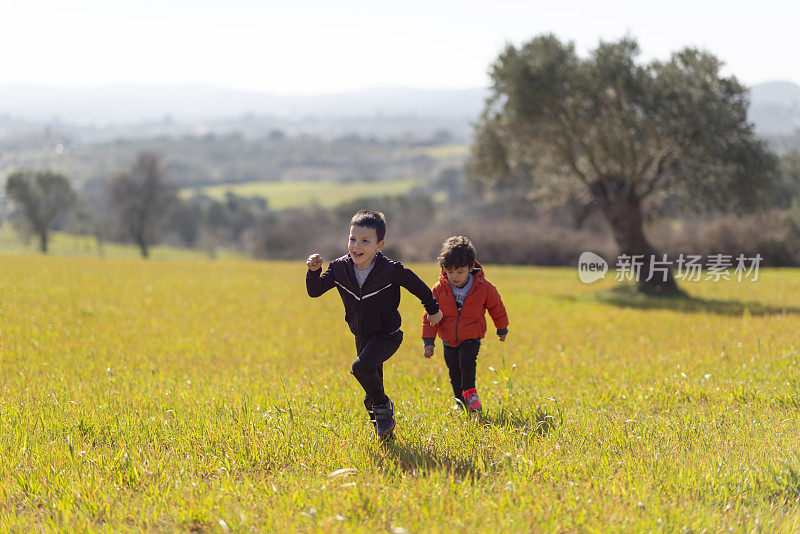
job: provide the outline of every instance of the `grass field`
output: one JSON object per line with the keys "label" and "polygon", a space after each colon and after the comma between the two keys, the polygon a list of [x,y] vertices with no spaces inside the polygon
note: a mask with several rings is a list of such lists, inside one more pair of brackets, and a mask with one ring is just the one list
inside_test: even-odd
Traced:
{"label": "grass field", "polygon": [[[800,530],[800,442],[798,340],[800,329],[800,278],[797,270],[761,270],[759,281],[684,284],[693,298],[662,302],[609,291],[610,284],[583,286],[572,269],[486,267],[504,297],[512,324],[506,343],[487,336],[479,358],[478,385],[486,411],[482,421],[469,420],[452,408],[440,345],[433,361],[424,360],[419,339],[419,303],[405,292],[402,307],[406,342],[386,366],[387,391],[398,409],[397,442],[383,447],[370,437],[357,383],[348,373],[354,350],[335,291],[313,301],[304,294],[304,264],[239,261],[173,261],[45,256],[0,255],[0,530],[139,530],[355,532],[549,531],[788,532]],[[435,266],[414,266],[425,281],[434,282]]]}
{"label": "grass field", "polygon": [[[113,258],[140,258],[140,251],[136,245],[107,242],[99,246],[95,238],[91,236],[74,234],[63,232],[52,232],[49,247],[50,253],[56,255],[108,257]],[[22,241],[7,222],[0,226],[0,254],[33,254],[38,252],[39,248],[38,238],[31,238],[28,242]],[[209,256],[207,252],[202,250],[157,245],[150,248],[150,256],[154,259],[194,259],[205,258]],[[224,257],[236,256],[232,251],[220,251],[219,256]]]}
{"label": "grass field", "polygon": [[399,195],[406,193],[419,184],[417,179],[401,179],[391,181],[342,183],[329,181],[313,182],[305,181],[283,182],[252,182],[237,184],[225,184],[198,189],[190,188],[182,190],[181,195],[188,198],[198,192],[219,200],[224,198],[225,194],[230,191],[240,196],[267,198],[270,209],[283,209],[317,204],[326,207],[333,207],[357,198]]}
{"label": "grass field", "polygon": [[466,144],[447,144],[445,145],[437,145],[429,147],[421,147],[413,149],[414,152],[425,155],[435,159],[453,159],[464,158],[469,155],[470,146]]}

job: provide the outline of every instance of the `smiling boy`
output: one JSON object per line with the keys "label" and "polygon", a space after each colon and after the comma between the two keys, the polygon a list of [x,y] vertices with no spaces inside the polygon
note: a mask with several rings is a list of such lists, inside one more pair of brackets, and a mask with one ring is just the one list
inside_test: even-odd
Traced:
{"label": "smiling boy", "polygon": [[441,269],[440,277],[432,291],[438,302],[444,315],[440,322],[430,321],[427,315],[423,315],[423,329],[424,357],[431,358],[434,353],[434,342],[437,335],[443,340],[445,361],[448,368],[451,384],[456,400],[473,412],[479,412],[482,408],[476,389],[476,376],[477,356],[487,328],[485,314],[487,310],[494,322],[499,340],[505,341],[508,331],[508,317],[498,291],[484,276],[483,270],[475,258],[476,254],[475,248],[468,238],[461,236],[452,236],[444,242],[439,258]]}
{"label": "smiling boy", "polygon": [[415,274],[400,263],[386,258],[381,251],[385,243],[386,222],[382,213],[362,209],[351,218],[348,240],[348,254],[330,262],[327,270],[320,275],[323,259],[319,254],[311,254],[307,260],[308,271],[306,278],[307,291],[310,297],[318,297],[336,286],[345,308],[345,319],[355,338],[357,356],[351,367],[351,372],[365,391],[364,404],[379,437],[383,439],[392,436],[395,425],[393,403],[385,393],[383,378],[383,365],[400,347],[403,336],[398,308],[400,301],[400,286],[404,287],[421,301],[432,323],[436,324],[442,317],[438,304],[427,285]]}

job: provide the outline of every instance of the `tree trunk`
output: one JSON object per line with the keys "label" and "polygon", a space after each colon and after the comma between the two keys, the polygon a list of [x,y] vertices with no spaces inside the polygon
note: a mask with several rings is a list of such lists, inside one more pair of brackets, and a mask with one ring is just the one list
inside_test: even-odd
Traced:
{"label": "tree trunk", "polygon": [[645,237],[643,230],[641,204],[641,199],[623,195],[612,199],[602,191],[593,191],[598,205],[611,227],[620,252],[620,258],[617,268],[625,268],[627,262],[627,273],[632,273],[640,291],[658,295],[674,295],[680,293],[669,264],[664,272],[664,264],[653,264],[653,260],[660,263],[663,259]]}
{"label": "tree trunk", "polygon": [[567,201],[567,207],[570,213],[574,229],[577,230],[581,229],[588,218],[592,213],[595,207],[594,202],[586,203],[582,202],[573,195],[570,195]]}
{"label": "tree trunk", "polygon": [[148,259],[149,255],[149,250],[148,245],[146,241],[146,239],[142,238],[138,240],[138,243],[140,250],[141,255],[143,259]]}
{"label": "tree trunk", "polygon": [[48,232],[45,230],[39,232],[40,244],[40,252],[44,254],[48,254]]}

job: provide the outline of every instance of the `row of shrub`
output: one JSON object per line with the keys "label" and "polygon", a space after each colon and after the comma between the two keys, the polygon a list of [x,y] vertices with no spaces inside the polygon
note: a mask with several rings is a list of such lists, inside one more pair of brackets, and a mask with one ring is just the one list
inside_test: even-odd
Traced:
{"label": "row of shrub", "polygon": [[[406,261],[433,261],[437,257],[442,241],[450,235],[467,235],[473,240],[483,261],[498,264],[522,264],[552,266],[576,265],[582,252],[592,251],[608,259],[617,257],[617,246],[607,224],[600,213],[594,212],[578,227],[558,209],[539,210],[530,207],[527,213],[508,209],[507,199],[476,203],[459,210],[437,209],[430,197],[417,193],[406,197],[363,199],[333,210],[311,207],[274,214],[255,228],[248,245],[248,251],[258,258],[289,259],[304,258],[309,252],[318,252],[330,259],[346,253],[347,223],[356,209],[380,209],[386,214],[388,222],[385,253]],[[760,254],[763,266],[800,266],[800,208],[745,215],[694,215],[660,220],[647,224],[645,232],[653,246],[673,260],[682,254],[704,256],[726,254],[735,257],[742,254],[749,258]]]}

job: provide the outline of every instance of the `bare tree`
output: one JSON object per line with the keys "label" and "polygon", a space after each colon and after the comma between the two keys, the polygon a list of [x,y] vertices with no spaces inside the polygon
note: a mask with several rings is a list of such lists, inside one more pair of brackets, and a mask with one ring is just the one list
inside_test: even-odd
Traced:
{"label": "bare tree", "polygon": [[7,180],[6,191],[8,196],[21,210],[25,223],[34,234],[38,235],[41,253],[48,253],[49,235],[56,218],[67,211],[75,202],[76,196],[67,178],[63,175],[48,171],[21,171],[10,174]]}
{"label": "bare tree", "polygon": [[168,209],[177,199],[177,188],[166,180],[160,155],[149,152],[142,152],[138,156],[134,166],[129,170],[121,172],[112,179],[110,185],[111,199],[117,208],[119,220],[124,230],[139,247],[143,258],[148,258],[150,245],[156,240],[156,234]]}

